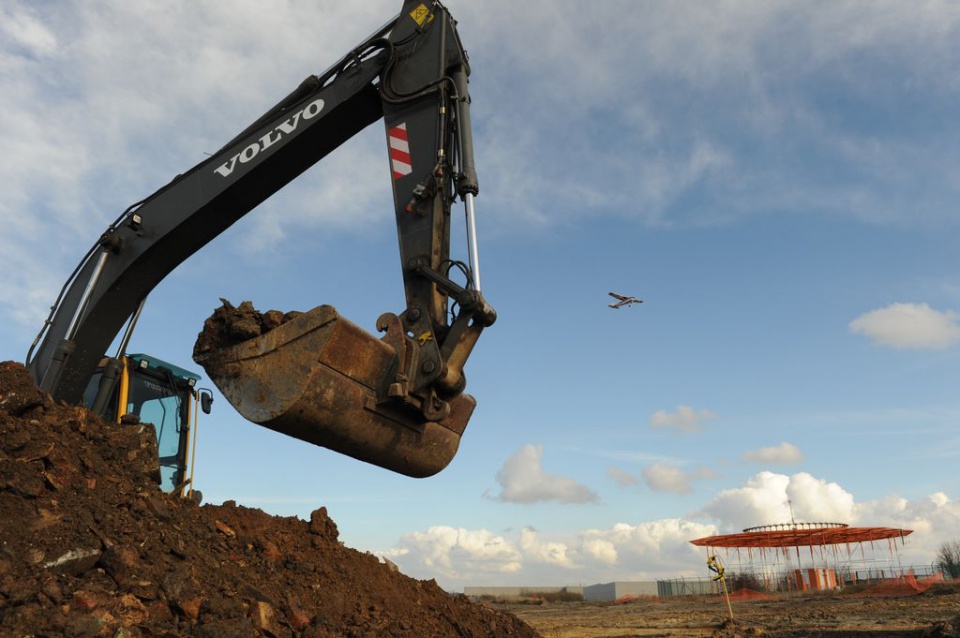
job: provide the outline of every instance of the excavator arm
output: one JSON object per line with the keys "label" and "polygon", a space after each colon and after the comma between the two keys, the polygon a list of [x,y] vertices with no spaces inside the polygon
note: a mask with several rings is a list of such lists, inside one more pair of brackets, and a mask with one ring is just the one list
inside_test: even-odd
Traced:
{"label": "excavator arm", "polygon": [[[480,291],[473,202],[479,189],[473,160],[467,79],[470,68],[452,17],[440,2],[405,1],[399,14],[320,76],[312,76],[217,152],[126,211],[102,234],[66,283],[26,361],[40,388],[60,400],[80,404],[96,369],[126,324],[116,356],[108,358],[108,369],[122,358],[146,297],[172,270],[288,183],[373,122],[382,119],[386,129],[406,304],[399,313],[384,313],[376,323],[384,338],[377,341],[324,305],[264,337],[196,358],[242,416],[279,431],[412,476],[428,476],[448,464],[475,404],[465,390],[463,367],[482,330],[497,318]],[[469,264],[450,261],[450,207],[459,198],[466,208]],[[428,432],[439,428],[446,440],[439,453]],[[453,282],[451,270],[461,270],[466,282]]]}

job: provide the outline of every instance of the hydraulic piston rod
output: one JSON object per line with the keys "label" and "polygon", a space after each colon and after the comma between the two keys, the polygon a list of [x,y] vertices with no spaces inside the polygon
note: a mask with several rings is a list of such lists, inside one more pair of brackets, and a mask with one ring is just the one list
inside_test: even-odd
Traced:
{"label": "hydraulic piston rod", "polygon": [[472,193],[466,193],[464,199],[467,229],[468,255],[472,277],[473,288],[477,293],[481,292],[480,272],[479,265],[476,225],[476,218],[474,204],[474,197]]}

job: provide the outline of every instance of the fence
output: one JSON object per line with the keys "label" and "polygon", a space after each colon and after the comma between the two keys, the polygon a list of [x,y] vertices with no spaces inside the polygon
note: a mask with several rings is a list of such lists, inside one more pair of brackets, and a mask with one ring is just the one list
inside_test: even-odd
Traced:
{"label": "fence", "polygon": [[[921,565],[902,568],[878,568],[874,567],[859,569],[850,567],[836,568],[834,589],[842,589],[853,585],[866,586],[909,576],[919,581],[930,581],[938,578],[942,572],[938,565]],[[745,589],[761,592],[788,592],[802,589],[798,584],[795,569],[787,572],[774,573],[726,572],[727,589],[732,590]],[[657,580],[657,596],[662,597],[708,595],[722,593],[721,584],[708,577],[692,577]]]}

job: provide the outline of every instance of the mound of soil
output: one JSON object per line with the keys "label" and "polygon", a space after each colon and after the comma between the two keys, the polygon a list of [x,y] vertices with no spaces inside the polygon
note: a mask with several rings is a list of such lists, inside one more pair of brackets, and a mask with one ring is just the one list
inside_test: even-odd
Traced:
{"label": "mound of soil", "polygon": [[212,351],[233,345],[262,335],[304,313],[296,311],[282,312],[277,310],[257,311],[251,301],[244,301],[235,307],[228,300],[221,298],[222,306],[215,309],[212,315],[205,320],[202,330],[195,343],[193,354],[194,358]]}
{"label": "mound of soil", "polygon": [[218,506],[198,504],[167,495],[159,489],[156,444],[152,425],[108,425],[83,408],[55,403],[36,389],[26,369],[16,362],[0,362],[0,634],[7,636],[140,637],[413,637],[434,636],[534,638],[537,632],[511,614],[495,611],[444,591],[433,581],[413,580],[370,554],[347,548],[338,540],[337,526],[322,506],[311,514],[309,522],[295,517],[276,517],[228,502]]}

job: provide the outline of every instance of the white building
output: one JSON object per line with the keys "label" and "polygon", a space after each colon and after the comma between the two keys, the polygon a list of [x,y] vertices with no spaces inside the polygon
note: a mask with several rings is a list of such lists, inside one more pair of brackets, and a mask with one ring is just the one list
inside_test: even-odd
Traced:
{"label": "white building", "polygon": [[629,596],[645,596],[654,597],[658,596],[658,585],[656,581],[618,581],[614,582],[597,584],[583,587],[584,601],[614,601]]}

